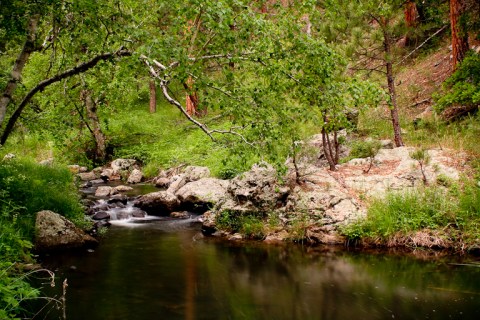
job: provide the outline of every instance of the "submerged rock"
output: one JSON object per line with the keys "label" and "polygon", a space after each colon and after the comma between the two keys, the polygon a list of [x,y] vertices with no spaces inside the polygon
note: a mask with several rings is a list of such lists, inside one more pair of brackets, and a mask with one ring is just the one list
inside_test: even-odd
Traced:
{"label": "submerged rock", "polygon": [[44,210],[37,213],[35,228],[36,233],[35,238],[35,249],[42,252],[63,249],[78,248],[90,245],[94,245],[98,243],[96,239],[87,234],[82,230],[77,227],[70,221],[58,214],[48,210]]}
{"label": "submerged rock", "polygon": [[93,215],[92,218],[94,220],[109,220],[110,218],[110,216],[108,212],[104,211],[99,211]]}

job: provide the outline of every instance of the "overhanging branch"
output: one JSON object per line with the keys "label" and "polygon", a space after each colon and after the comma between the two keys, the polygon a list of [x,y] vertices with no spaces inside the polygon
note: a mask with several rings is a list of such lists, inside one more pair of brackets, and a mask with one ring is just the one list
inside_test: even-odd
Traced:
{"label": "overhanging branch", "polygon": [[72,76],[85,72],[94,67],[101,61],[104,61],[114,57],[130,56],[131,52],[122,47],[118,51],[98,55],[86,62],[80,64],[64,72],[42,81],[32,88],[22,100],[17,108],[10,118],[0,140],[0,144],[3,145],[12,131],[15,124],[25,107],[30,101],[36,93],[43,90],[50,85]]}

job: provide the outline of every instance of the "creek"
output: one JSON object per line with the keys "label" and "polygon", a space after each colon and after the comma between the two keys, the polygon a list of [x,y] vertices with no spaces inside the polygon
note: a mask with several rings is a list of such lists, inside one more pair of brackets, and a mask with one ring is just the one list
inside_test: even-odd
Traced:
{"label": "creek", "polygon": [[[340,247],[313,247],[291,244],[274,245],[257,242],[238,242],[202,237],[197,217],[193,216],[187,219],[160,218],[116,221],[96,249],[59,253],[41,257],[42,265],[56,272],[56,288],[44,285],[43,294],[60,298],[63,279],[68,279],[66,299],[66,318],[70,320],[81,319],[188,319],[414,319],[478,319],[480,315],[480,266],[474,257],[443,256],[431,259],[433,253],[421,252],[426,258],[422,259],[408,254],[347,249]],[[59,319],[62,312],[50,304],[36,318]]]}

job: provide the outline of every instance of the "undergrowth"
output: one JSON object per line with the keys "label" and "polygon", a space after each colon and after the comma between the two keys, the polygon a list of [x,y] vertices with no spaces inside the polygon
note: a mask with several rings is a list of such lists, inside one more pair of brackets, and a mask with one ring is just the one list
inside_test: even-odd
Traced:
{"label": "undergrowth", "polygon": [[0,208],[6,218],[14,220],[28,239],[33,239],[35,213],[42,210],[51,210],[62,215],[71,220],[77,223],[82,223],[84,213],[80,203],[76,188],[73,182],[73,178],[70,172],[65,167],[55,166],[39,165],[31,160],[21,160],[13,159],[0,162],[0,187],[1,193]]}

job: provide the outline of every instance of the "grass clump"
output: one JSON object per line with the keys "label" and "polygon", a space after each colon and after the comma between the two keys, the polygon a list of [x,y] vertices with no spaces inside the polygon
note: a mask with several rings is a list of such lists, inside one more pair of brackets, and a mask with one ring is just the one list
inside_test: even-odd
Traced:
{"label": "grass clump", "polygon": [[350,156],[352,159],[355,158],[368,158],[373,157],[377,154],[381,147],[381,142],[377,140],[369,139],[370,140],[360,141],[356,141],[352,143],[351,147]]}
{"label": "grass clump", "polygon": [[[359,220],[343,228],[342,233],[350,239],[355,240],[361,239],[378,243],[388,243],[393,237],[407,237],[415,232],[423,230],[440,230],[450,241],[449,246],[453,247],[460,246],[466,248],[474,246],[480,235],[480,187],[471,182],[466,182],[463,186],[453,185],[448,189],[433,186],[402,193],[397,192],[388,194],[385,199],[373,201],[368,211],[367,218]],[[458,234],[462,234],[461,239],[457,239]]]}
{"label": "grass clump", "polygon": [[236,233],[240,233],[251,239],[261,239],[265,236],[264,227],[265,229],[265,224],[262,216],[257,213],[241,214],[229,210],[225,210],[218,214],[216,218],[216,224],[218,228],[229,232]]}

